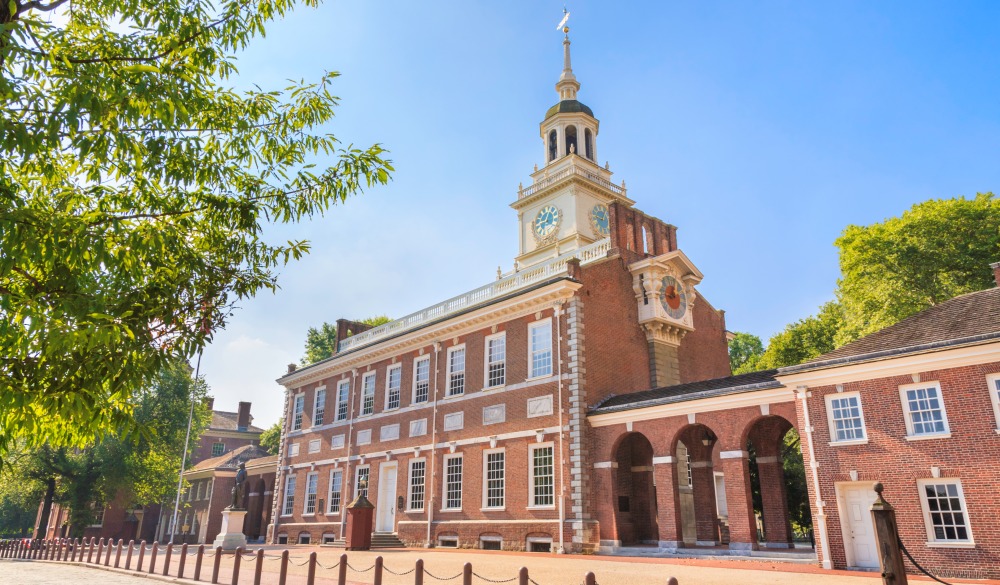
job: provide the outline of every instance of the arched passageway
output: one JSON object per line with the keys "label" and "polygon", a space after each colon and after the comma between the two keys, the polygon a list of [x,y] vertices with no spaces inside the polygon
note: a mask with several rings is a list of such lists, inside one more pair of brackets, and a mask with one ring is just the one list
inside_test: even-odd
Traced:
{"label": "arched passageway", "polygon": [[714,432],[707,426],[700,424],[693,424],[685,427],[678,433],[673,450],[676,462],[677,503],[679,510],[681,540],[687,546],[713,546],[723,541],[720,519],[719,500],[716,488],[716,477],[713,461],[713,454],[717,438]]}
{"label": "arched passageway", "polygon": [[653,447],[645,436],[639,433],[628,433],[620,442],[615,452],[614,495],[614,515],[618,537],[622,545],[645,544],[656,544],[658,540],[656,497],[656,490],[653,473]]}
{"label": "arched passageway", "polygon": [[753,507],[759,543],[768,548],[793,548],[794,535],[792,520],[794,514],[796,527],[803,532],[811,529],[805,485],[804,471],[797,433],[791,423],[782,417],[773,415],[759,418],[750,425],[747,432],[746,448],[749,454],[749,468]]}

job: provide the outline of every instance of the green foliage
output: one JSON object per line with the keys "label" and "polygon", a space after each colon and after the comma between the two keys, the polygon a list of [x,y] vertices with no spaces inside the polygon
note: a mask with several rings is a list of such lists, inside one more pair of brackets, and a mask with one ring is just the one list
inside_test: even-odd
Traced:
{"label": "green foliage", "polygon": [[760,355],[751,357],[733,373],[744,373],[798,364],[828,352],[836,348],[834,340],[843,321],[842,309],[837,302],[829,302],[821,306],[817,315],[811,316],[789,325],[781,332],[771,337],[767,347]]}
{"label": "green foliage", "polygon": [[838,284],[837,296],[844,308],[845,321],[837,336],[838,346],[895,323],[920,311],[956,296],[994,286],[989,264],[1000,259],[1000,200],[991,193],[980,193],[974,198],[935,199],[914,205],[901,216],[867,226],[848,226],[836,243],[840,251],[841,278]]}
{"label": "green foliage", "polygon": [[729,355],[731,366],[731,370],[734,374],[740,371],[741,367],[753,360],[759,359],[764,350],[762,342],[758,336],[749,333],[739,332],[735,332],[729,343]]}
{"label": "green foliage", "polygon": [[282,420],[279,420],[271,426],[263,431],[260,436],[260,446],[268,451],[269,454],[277,456],[280,445],[282,426]]}
{"label": "green foliage", "polygon": [[[336,350],[337,334],[337,329],[336,325],[325,322],[318,328],[310,327],[307,332],[307,337],[305,345],[305,353],[301,360],[303,366],[330,358]],[[388,316],[380,315],[364,319],[358,322],[375,327],[391,321]]]}
{"label": "green foliage", "polygon": [[133,393],[146,386],[171,357],[192,357],[224,323],[236,304],[260,291],[277,289],[277,270],[308,251],[308,242],[268,243],[261,236],[266,223],[292,223],[319,215],[350,195],[388,181],[392,168],[381,147],[344,146],[323,128],[332,119],[337,99],[329,91],[337,73],[325,73],[316,83],[292,82],[282,92],[256,88],[239,93],[226,84],[236,72],[234,55],[265,30],[265,24],[293,9],[292,0],[225,1],[216,5],[208,0],[74,0],[71,11],[67,0],[14,0],[0,5],[0,242],[0,458],[22,439],[29,445],[85,446],[117,429],[135,428]]}
{"label": "green foliage", "polygon": [[811,511],[804,462],[801,452],[800,437],[794,427],[786,433],[783,441],[782,456],[783,469],[786,491],[786,498],[791,522],[794,528],[801,531],[812,527]]}

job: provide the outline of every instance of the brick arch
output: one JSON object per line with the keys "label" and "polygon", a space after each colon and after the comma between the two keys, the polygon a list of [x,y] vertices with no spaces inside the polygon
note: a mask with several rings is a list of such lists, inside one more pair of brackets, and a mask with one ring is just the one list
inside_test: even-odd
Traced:
{"label": "brick arch", "polygon": [[767,548],[791,548],[793,544],[784,471],[783,451],[784,437],[796,425],[779,415],[770,414],[757,417],[746,424],[743,434],[743,445],[748,452],[752,449],[755,455],[754,461],[749,464],[748,473],[755,467],[758,480],[761,501],[764,538]]}
{"label": "brick arch", "polygon": [[644,434],[637,432],[628,432],[618,438],[613,452],[612,487],[612,502],[616,534],[622,545],[658,542],[657,509],[656,494],[653,477],[653,462],[654,448],[650,441]]}

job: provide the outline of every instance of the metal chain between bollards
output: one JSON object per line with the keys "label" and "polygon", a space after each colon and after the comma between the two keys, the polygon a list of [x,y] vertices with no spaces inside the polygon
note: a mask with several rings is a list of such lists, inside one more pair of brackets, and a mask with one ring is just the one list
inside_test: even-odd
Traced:
{"label": "metal chain between bollards", "polygon": [[289,564],[293,565],[294,566],[304,566],[309,563],[309,559],[307,558],[303,563],[299,564],[295,563],[290,557],[289,559]]}
{"label": "metal chain between bollards", "polygon": [[897,539],[900,549],[913,565],[920,571],[933,580],[944,585],[951,585],[951,584],[933,575],[921,566],[913,557],[903,544],[897,534]]}
{"label": "metal chain between bollards", "polygon": [[519,578],[515,577],[509,579],[497,580],[491,579],[478,574],[479,573],[472,572],[473,576],[481,580],[485,581],[489,583],[499,584],[513,582]]}
{"label": "metal chain between bollards", "polygon": [[424,573],[430,577],[437,580],[442,581],[448,581],[456,579],[463,576],[463,571],[454,576],[449,578],[445,578],[436,576],[431,573],[424,568]]}
{"label": "metal chain between bollards", "polygon": [[374,563],[371,567],[370,567],[366,569],[362,569],[360,570],[352,566],[348,563],[346,564],[347,568],[355,572],[362,573],[364,573],[373,570],[375,567]]}
{"label": "metal chain between bollards", "polygon": [[403,576],[408,575],[414,572],[416,568],[412,568],[407,571],[399,573],[396,572],[383,565],[383,570],[393,575],[399,576]]}
{"label": "metal chain between bollards", "polygon": [[533,579],[529,577],[529,579],[528,579],[531,585],[541,585]]}
{"label": "metal chain between bollards", "polygon": [[328,567],[322,564],[317,561],[317,566],[323,569],[327,570],[331,570],[335,569],[339,567],[340,563],[339,561],[331,566]]}

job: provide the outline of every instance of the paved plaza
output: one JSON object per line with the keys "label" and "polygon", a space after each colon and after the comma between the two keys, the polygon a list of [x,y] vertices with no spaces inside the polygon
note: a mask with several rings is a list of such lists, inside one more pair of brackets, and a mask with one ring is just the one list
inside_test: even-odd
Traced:
{"label": "paved plaza", "polygon": [[[815,566],[768,561],[742,560],[634,558],[591,556],[564,556],[499,552],[400,550],[383,550],[374,552],[349,552],[348,582],[352,585],[372,584],[372,567],[375,557],[381,555],[386,568],[397,573],[409,572],[417,559],[425,559],[425,585],[458,584],[464,563],[473,563],[475,585],[515,578],[520,566],[528,567],[531,580],[539,585],[581,585],[586,572],[594,571],[599,585],[665,585],[670,576],[676,577],[681,585],[797,585],[805,583],[820,585],[879,585],[881,581],[877,574],[845,571],[823,571]],[[23,585],[62,585],[68,583],[89,583],[107,585],[151,584],[158,581],[147,576],[69,564],[37,561],[2,560],[0,564],[0,583]],[[318,551],[317,585],[336,584],[337,571],[334,567],[343,551],[317,547],[296,547],[290,554],[288,585],[304,585],[306,578],[306,560],[310,552]],[[262,584],[276,585],[279,549],[267,546]],[[384,585],[413,585],[413,574],[398,575],[384,572]],[[245,560],[242,564],[239,584],[253,584],[253,560]],[[220,573],[220,583],[230,583],[232,556],[225,556]],[[970,581],[948,580],[954,584],[1000,585],[1000,581]],[[211,562],[206,559],[201,579],[208,583],[211,575]],[[164,580],[187,583],[171,577],[159,577]],[[930,582],[911,576],[912,582]],[[176,556],[170,572],[175,574]],[[192,565],[188,564],[188,577]]]}

